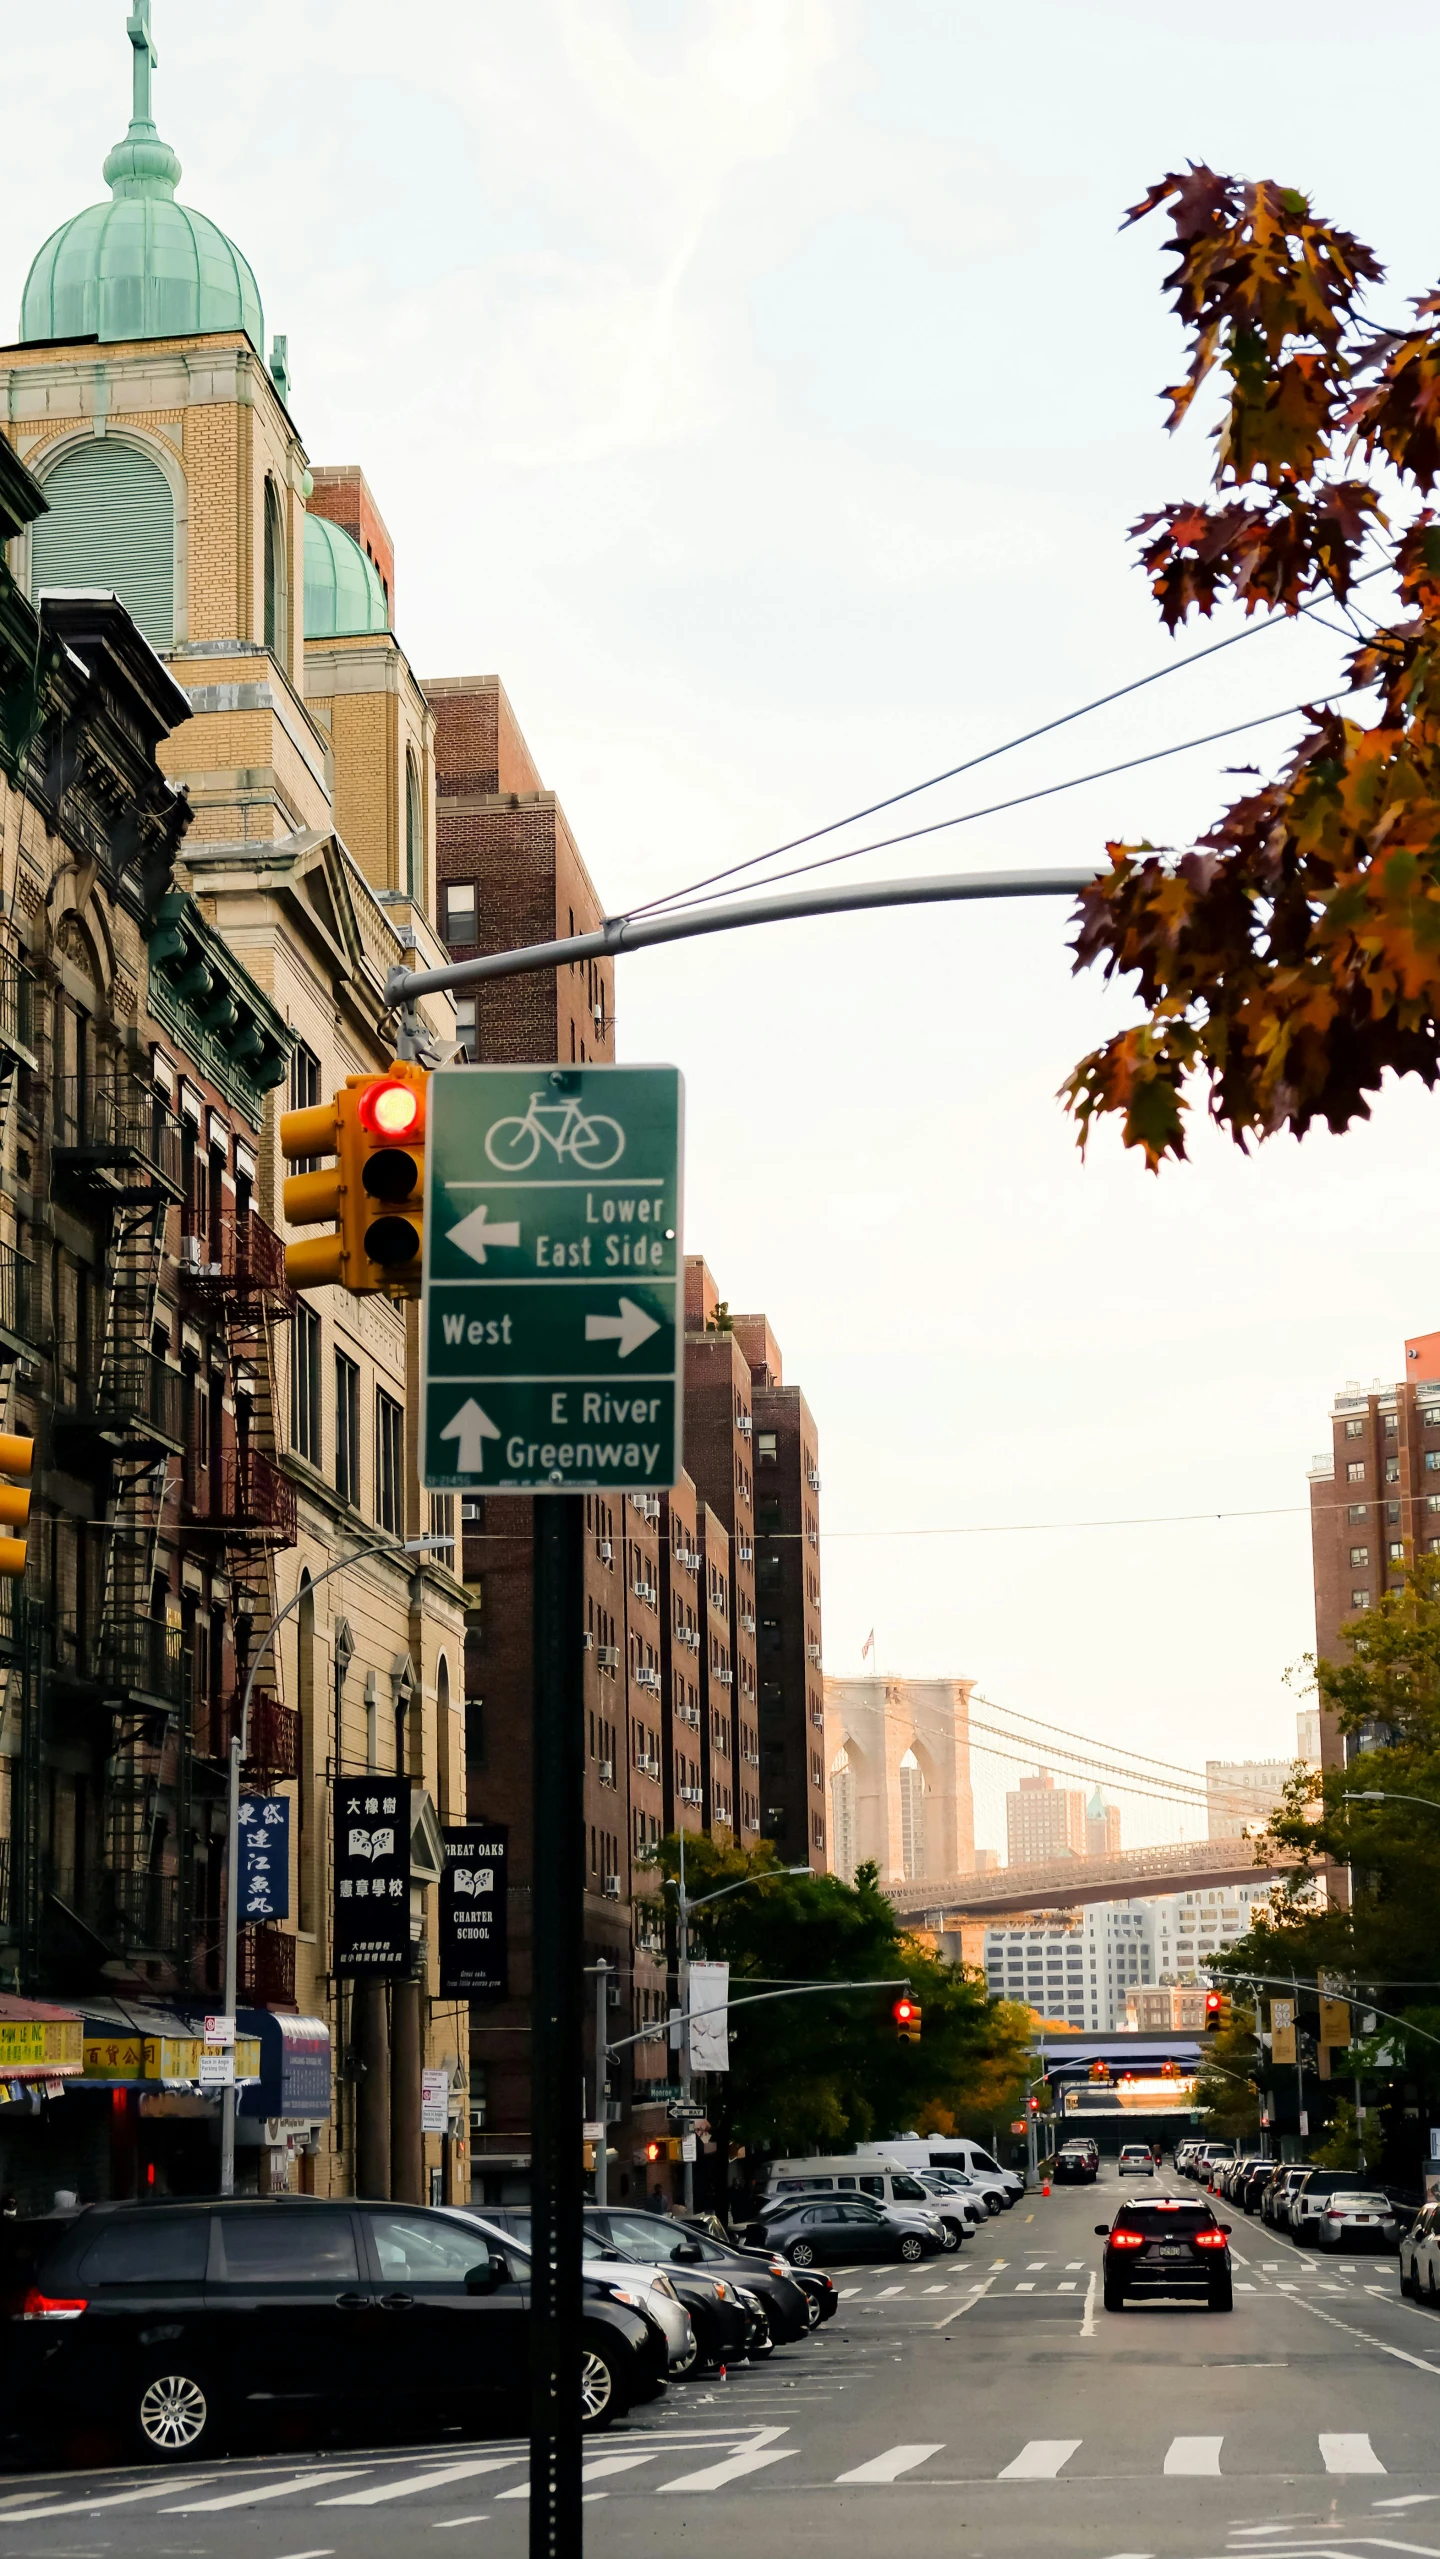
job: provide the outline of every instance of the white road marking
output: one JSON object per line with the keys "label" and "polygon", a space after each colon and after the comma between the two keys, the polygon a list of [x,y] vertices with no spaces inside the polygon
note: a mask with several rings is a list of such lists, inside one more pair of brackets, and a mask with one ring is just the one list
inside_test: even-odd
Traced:
{"label": "white road marking", "polygon": [[857,2297],[861,2289],[858,2285],[839,2288],[838,2298],[844,2299]]}
{"label": "white road marking", "polygon": [[1065,2464],[1079,2447],[1082,2439],[1031,2439],[1013,2461],[997,2474],[998,2479],[1036,2480],[1058,2477]]}
{"label": "white road marking", "polygon": [[1345,2475],[1384,2474],[1385,2466],[1376,2457],[1368,2434],[1331,2434],[1321,2433],[1318,2439],[1322,2459],[1327,2472]]}
{"label": "white road marking", "polygon": [[1254,2283],[1246,2281],[1241,2281],[1236,2285],[1235,2289],[1250,2292],[1254,2292],[1257,2288]]}
{"label": "white road marking", "polygon": [[882,2299],[903,2296],[905,2288],[901,2285],[893,2285],[882,2288],[875,2298]]}
{"label": "white road marking", "polygon": [[1168,2476],[1215,2477],[1220,2476],[1220,2454],[1224,2436],[1176,2436],[1168,2447],[1163,2464],[1164,2474]]}
{"label": "white road marking", "polygon": [[284,2559],[337,2559],[333,2547],[325,2549],[316,2549],[304,2552],[284,2555]]}
{"label": "white road marking", "polygon": [[1084,2261],[1067,2261],[1067,2272],[1079,2272],[1084,2271]]}
{"label": "white road marking", "polygon": [[449,2529],[458,2528],[463,2525],[480,2523],[491,2519],[488,2513],[478,2514],[440,2520],[433,2523],[432,2528],[439,2529]]}
{"label": "white road marking", "polygon": [[1078,2288],[1074,2281],[1061,2280],[1056,2288],[1060,2292],[1075,2292]]}
{"label": "white road marking", "polygon": [[1016,2293],[1033,2293],[1036,2288],[1033,2282],[1024,2281],[1016,2283],[1015,2289]]}
{"label": "white road marking", "polygon": [[1095,2305],[1097,2290],[1097,2279],[1095,2273],[1092,2269],[1088,2283],[1084,2303],[1081,2330],[1082,2337],[1093,2337],[1095,2333]]}
{"label": "white road marking", "polygon": [[969,2297],[942,2315],[942,2319],[935,2324],[937,2331],[943,2328],[952,2320],[961,2316],[987,2295],[993,2278],[987,2278],[983,2283],[973,2286]]}
{"label": "white road marking", "polygon": [[114,2494],[59,2505],[27,2506],[5,2513],[0,2521],[8,2523],[61,2515],[87,2514],[174,2494],[176,2486],[201,2486],[206,2484],[204,2478],[188,2483],[171,2480]]}
{"label": "white road marking", "polygon": [[768,2449],[753,2445],[708,2468],[663,2483],[656,2493],[711,2492],[783,2459],[796,2457],[799,2447],[774,2447],[773,2436],[786,2430],[777,2426],[761,2431],[771,2439]]}
{"label": "white road marking", "polygon": [[301,2491],[308,2486],[368,2475],[370,2464],[339,2469],[313,2468],[296,2475],[220,2495],[160,2509],[164,2514],[182,2514],[226,2511],[261,2501],[269,2501]]}
{"label": "white road marking", "polygon": [[892,2482],[903,2473],[911,2470],[944,2448],[943,2443],[901,2443],[869,2461],[838,2475],[836,2484],[878,2484]]}
{"label": "white road marking", "polygon": [[[649,2462],[655,2458],[652,2453],[608,2455],[597,2459],[586,2459],[583,2474],[583,2484],[587,2486],[594,2479],[612,2475]],[[497,2501],[528,2501],[531,2494],[529,2479],[514,2487],[499,2492]]]}
{"label": "white road marking", "polygon": [[1026,2273],[1033,2273],[1045,2270],[1049,2261],[1027,2261]]}
{"label": "white road marking", "polygon": [[949,2288],[944,2284],[933,2284],[924,2288],[927,2295],[943,2295]]}
{"label": "white road marking", "polygon": [[412,2477],[386,2482],[374,2487],[316,2501],[317,2506],[354,2507],[371,2506],[419,2493],[431,2488],[515,2466],[528,2456],[512,2455],[453,2464]]}

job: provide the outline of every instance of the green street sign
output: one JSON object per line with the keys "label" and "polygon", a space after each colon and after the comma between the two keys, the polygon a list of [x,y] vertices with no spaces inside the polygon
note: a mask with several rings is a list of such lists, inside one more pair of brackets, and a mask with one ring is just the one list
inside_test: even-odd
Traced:
{"label": "green street sign", "polygon": [[668,1490],[681,1470],[683,1325],[681,1079],[674,1067],[554,1067],[443,1067],[428,1079],[421,1340],[420,1478],[431,1491]]}

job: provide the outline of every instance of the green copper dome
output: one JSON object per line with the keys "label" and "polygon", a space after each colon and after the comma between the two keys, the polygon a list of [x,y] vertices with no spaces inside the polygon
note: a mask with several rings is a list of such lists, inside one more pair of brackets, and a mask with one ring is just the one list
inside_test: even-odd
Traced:
{"label": "green copper dome", "polygon": [[188,335],[241,328],[263,353],[264,317],[255,276],[244,256],[208,218],[174,201],[181,168],[175,153],[159,136],[150,114],[150,74],[156,60],[149,24],[150,0],[136,0],[127,26],[134,52],[134,109],[127,136],[109,153],[102,171],[113,192],[111,202],[90,206],[52,233],[34,260],[24,289],[20,334],[23,342],[95,336],[102,342]]}
{"label": "green copper dome", "polygon": [[379,632],[389,628],[386,601],[379,574],[362,548],[344,529],[318,514],[306,513],[304,535],[304,637],[310,639]]}

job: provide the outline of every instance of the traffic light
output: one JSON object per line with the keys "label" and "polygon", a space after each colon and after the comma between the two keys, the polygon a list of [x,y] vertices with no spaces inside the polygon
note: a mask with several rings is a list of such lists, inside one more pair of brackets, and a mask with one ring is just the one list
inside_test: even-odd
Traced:
{"label": "traffic light", "polygon": [[1231,2002],[1229,1996],[1211,1988],[1205,1996],[1205,2028],[1207,2032],[1218,2032],[1230,2022]]}
{"label": "traffic light", "polygon": [[898,2039],[913,2043],[921,2040],[922,2013],[920,2004],[907,1996],[903,1996],[894,2003],[892,2012],[895,2020]]}
{"label": "traffic light", "polygon": [[352,1076],[330,1102],[281,1115],[279,1132],[282,1155],[292,1162],[333,1154],[335,1165],[288,1176],[283,1188],[283,1211],[288,1224],[332,1224],[337,1231],[286,1246],[286,1276],[299,1289],[337,1284],[353,1294],[384,1293],[400,1298],[419,1294],[427,1086],[426,1070],[406,1061],[395,1061],[386,1075]]}
{"label": "traffic light", "polygon": [[1031,2094],[1028,2099],[1028,2109],[1031,2116],[1036,2116],[1040,2111],[1040,2101],[1037,2095]]}
{"label": "traffic light", "polygon": [[658,2140],[651,2140],[646,2144],[645,2157],[648,2164],[653,2165],[657,2163],[665,2153],[666,2145]]}
{"label": "traffic light", "polygon": [[[20,1484],[0,1480],[0,1529],[8,1533],[27,1528],[31,1498],[28,1482],[33,1467],[34,1439],[0,1432],[0,1477],[18,1477],[26,1480]],[[27,1541],[24,1535],[0,1533],[0,1578],[20,1579],[26,1570]]]}

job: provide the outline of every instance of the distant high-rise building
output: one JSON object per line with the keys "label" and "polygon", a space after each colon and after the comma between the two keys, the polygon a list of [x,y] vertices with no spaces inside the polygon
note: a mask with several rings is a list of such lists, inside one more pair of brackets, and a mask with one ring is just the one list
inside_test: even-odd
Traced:
{"label": "distant high-rise building", "polygon": [[1206,1760],[1207,1835],[1211,1840],[1241,1838],[1258,1825],[1265,1825],[1279,1801],[1291,1773],[1292,1762],[1281,1760],[1234,1763]]}
{"label": "distant high-rise building", "polygon": [[1317,1707],[1297,1710],[1296,1719],[1296,1756],[1306,1766],[1318,1766],[1321,1761],[1321,1724],[1320,1711]]}
{"label": "distant high-rise building", "polygon": [[1119,1808],[1108,1803],[1098,1783],[1086,1809],[1086,1853],[1090,1856],[1100,1856],[1118,1853],[1121,1847],[1121,1817]]}
{"label": "distant high-rise building", "polygon": [[[1309,1469],[1317,1656],[1343,1664],[1351,1655],[1340,1629],[1404,1581],[1409,1559],[1418,1553],[1440,1551],[1440,1336],[1434,1333],[1406,1339],[1406,1374],[1395,1386],[1376,1379],[1368,1390],[1353,1378],[1332,1398],[1330,1449],[1315,1458]],[[1347,1753],[1333,1710],[1320,1708],[1321,1759],[1326,1766],[1343,1766]]]}
{"label": "distant high-rise building", "polygon": [[1008,1863],[1012,1866],[1042,1864],[1070,1855],[1085,1856],[1088,1847],[1085,1797],[1080,1789],[1057,1789],[1053,1775],[1042,1767],[1032,1777],[1025,1777],[1006,1795]]}

